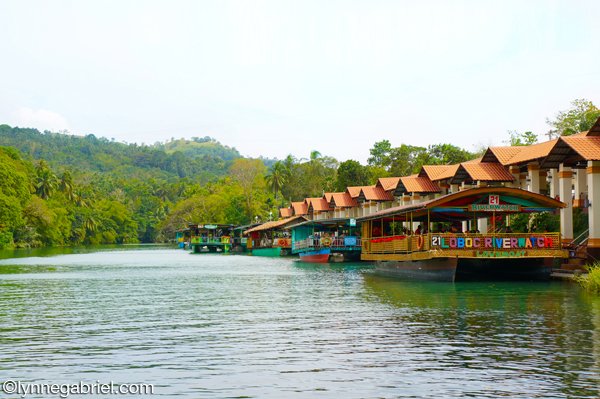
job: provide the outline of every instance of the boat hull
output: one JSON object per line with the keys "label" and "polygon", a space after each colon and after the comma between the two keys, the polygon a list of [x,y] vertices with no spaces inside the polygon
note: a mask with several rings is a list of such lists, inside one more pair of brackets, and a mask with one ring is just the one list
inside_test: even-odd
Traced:
{"label": "boat hull", "polygon": [[327,263],[329,259],[331,252],[329,248],[323,249],[303,252],[299,253],[299,257],[301,261],[305,262],[314,263]]}
{"label": "boat hull", "polygon": [[277,257],[281,256],[281,252],[282,248],[278,247],[274,247],[270,248],[253,248],[252,251],[252,256],[273,257]]}
{"label": "boat hull", "polygon": [[374,272],[378,274],[397,278],[406,279],[438,281],[453,282],[455,278],[457,266],[457,258],[436,258],[434,259],[407,261],[378,261]]}
{"label": "boat hull", "polygon": [[542,280],[549,279],[551,274],[553,262],[553,258],[521,258],[489,259],[476,259],[464,258],[459,260],[456,275],[457,280]]}

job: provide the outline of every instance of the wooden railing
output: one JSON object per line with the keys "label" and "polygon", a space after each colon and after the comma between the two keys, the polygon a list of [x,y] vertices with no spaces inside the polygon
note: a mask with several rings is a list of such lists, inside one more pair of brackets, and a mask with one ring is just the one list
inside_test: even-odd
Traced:
{"label": "wooden railing", "polygon": [[337,248],[342,249],[346,248],[350,249],[355,248],[361,248],[361,239],[352,235],[351,237],[310,237],[303,240],[295,241],[293,245],[293,249],[296,250],[309,248],[313,249],[326,248]]}
{"label": "wooden railing", "polygon": [[399,253],[403,254],[433,250],[440,254],[444,253],[460,255],[462,253],[477,251],[510,251],[514,252],[525,251],[531,256],[561,249],[561,240],[560,233],[517,233],[477,234],[430,233],[430,234],[408,236],[404,235],[367,238],[362,240],[362,252],[368,254],[394,254]]}
{"label": "wooden railing", "polygon": [[193,245],[206,244],[229,244],[231,241],[231,237],[227,236],[215,237],[208,237],[194,236],[192,237],[191,238],[191,244]]}

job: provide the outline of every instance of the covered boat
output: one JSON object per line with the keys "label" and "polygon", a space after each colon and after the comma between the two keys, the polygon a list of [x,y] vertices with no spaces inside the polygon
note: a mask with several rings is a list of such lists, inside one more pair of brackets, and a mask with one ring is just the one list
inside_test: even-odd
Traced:
{"label": "covered boat", "polygon": [[[523,213],[530,214],[555,211],[566,206],[564,203],[546,196],[517,188],[501,187],[479,187],[464,190],[420,203],[389,208],[358,219],[362,225],[362,260],[377,261],[377,270],[381,273],[400,277],[448,281],[454,281],[457,275],[466,277],[471,276],[479,278],[516,277],[531,279],[549,277],[554,260],[568,257],[568,251],[563,249],[560,232],[511,232],[510,215]],[[462,232],[463,221],[469,227]]]}

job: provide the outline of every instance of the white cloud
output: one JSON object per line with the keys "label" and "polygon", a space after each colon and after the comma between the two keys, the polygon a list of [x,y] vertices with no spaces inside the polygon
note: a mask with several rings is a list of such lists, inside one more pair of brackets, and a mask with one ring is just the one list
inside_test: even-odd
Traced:
{"label": "white cloud", "polygon": [[69,129],[69,125],[65,117],[55,112],[43,109],[39,109],[35,110],[27,107],[21,107],[14,114],[16,126],[36,128],[40,130],[49,130],[55,132]]}

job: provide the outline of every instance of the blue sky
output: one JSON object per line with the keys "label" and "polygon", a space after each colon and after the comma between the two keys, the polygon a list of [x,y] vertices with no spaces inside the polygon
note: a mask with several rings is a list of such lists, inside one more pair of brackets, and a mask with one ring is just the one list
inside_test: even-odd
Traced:
{"label": "blue sky", "polygon": [[174,138],[209,135],[249,156],[284,157],[288,154],[306,158],[312,149],[341,160],[355,159],[364,163],[374,142],[388,138],[392,144],[428,145],[448,142],[470,150],[483,146],[503,144],[509,130],[531,130],[541,135],[549,129],[545,121],[577,98],[587,98],[600,106],[600,25],[595,20],[600,13],[599,1],[382,1],[329,1],[54,1],[0,0],[0,123],[108,137],[119,141],[152,143]]}

